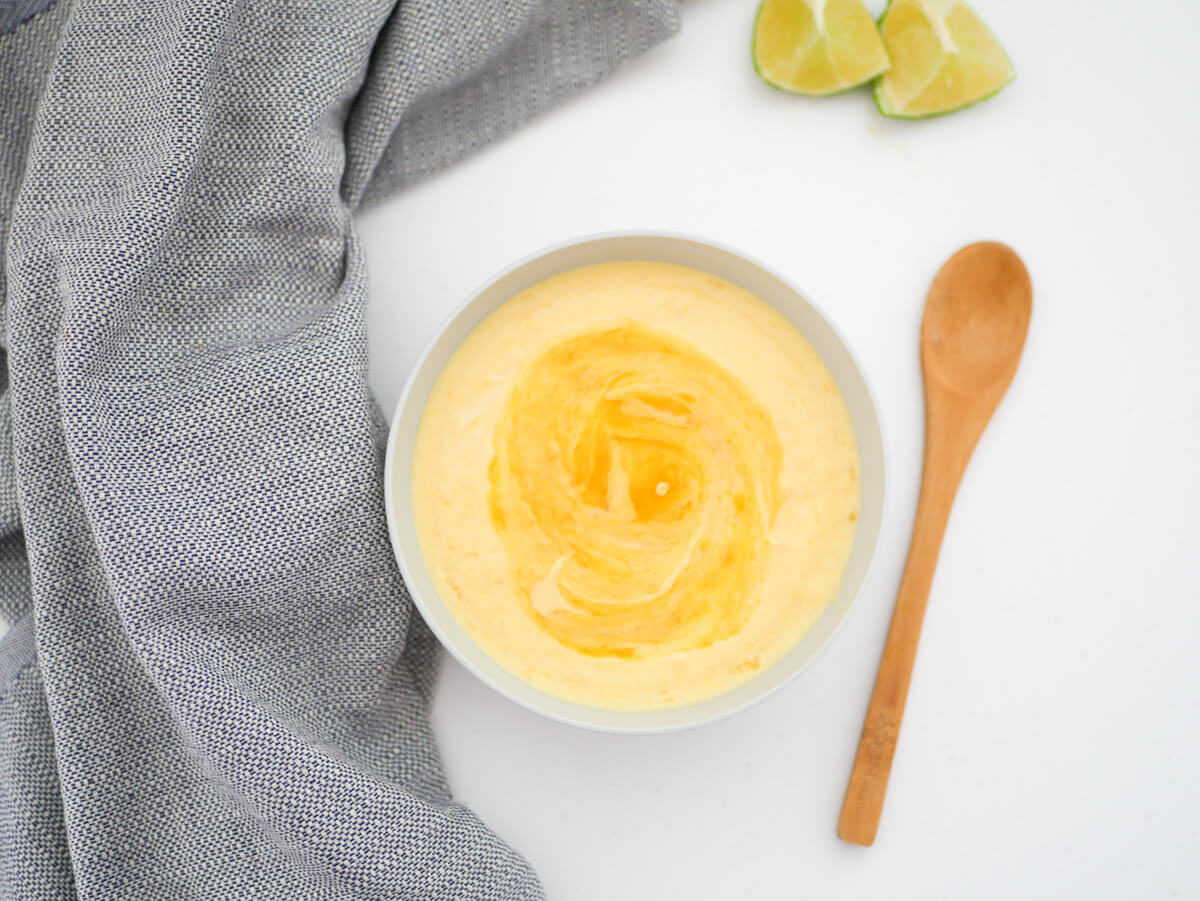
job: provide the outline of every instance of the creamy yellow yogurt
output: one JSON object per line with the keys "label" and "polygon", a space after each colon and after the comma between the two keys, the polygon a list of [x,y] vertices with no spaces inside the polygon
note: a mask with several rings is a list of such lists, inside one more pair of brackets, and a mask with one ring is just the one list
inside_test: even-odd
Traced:
{"label": "creamy yellow yogurt", "polygon": [[584,267],[547,279],[506,302],[469,335],[441,373],[426,406],[416,440],[412,477],[414,518],[425,563],[443,600],[469,635],[502,666],[539,689],[582,704],[617,710],[660,709],[702,701],[747,681],[793,648],[836,595],[855,534],[860,495],[857,445],[844,401],[820,357],[786,319],[750,293],[711,274],[663,262],[616,262]]}

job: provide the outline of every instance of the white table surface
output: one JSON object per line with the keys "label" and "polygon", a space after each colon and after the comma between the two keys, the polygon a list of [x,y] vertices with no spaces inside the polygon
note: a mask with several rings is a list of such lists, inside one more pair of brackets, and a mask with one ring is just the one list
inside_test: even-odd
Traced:
{"label": "white table surface", "polygon": [[[890,506],[875,570],[846,626],[825,655],[799,682],[750,712],[693,733],[654,737],[601,736],[558,725],[513,706],[447,659],[433,716],[455,792],[537,866],[553,901],[842,898],[1200,898],[1200,352],[1200,297],[1196,277],[1200,228],[1200,7],[1189,0],[1095,1],[978,0],[977,6],[1009,49],[1020,76],[1000,97],[957,116],[917,124],[883,120],[864,91],[816,102],[771,91],[755,79],[747,52],[754,5],[748,0],[688,0],[680,35],[601,85],[456,168],[427,181],[360,219],[372,280],[370,323],[373,386],[389,411],[424,341],[465,294],[509,262],[554,241],[591,232],[639,227],[688,231],[740,247],[778,269],[820,301],[859,352],[877,391],[889,443]],[[945,256],[980,238],[1004,239],[1025,257],[1035,285],[1034,319],[1020,372],[967,471],[942,553],[880,834],[871,850],[836,840],[837,815],[905,555],[918,487],[922,416],[916,333],[926,289]]]}

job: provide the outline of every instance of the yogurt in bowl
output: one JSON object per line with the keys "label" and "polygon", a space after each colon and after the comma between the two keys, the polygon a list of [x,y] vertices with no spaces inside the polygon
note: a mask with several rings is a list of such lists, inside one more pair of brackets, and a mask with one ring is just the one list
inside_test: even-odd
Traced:
{"label": "yogurt in bowl", "polygon": [[393,421],[384,476],[389,526],[400,565],[418,607],[447,649],[486,683],[533,710],[572,724],[616,731],[662,731],[711,721],[761,699],[804,668],[833,634],[864,581],[883,515],[883,451],[878,419],[862,372],[832,327],[797,291],[739,254],[693,239],[661,235],[613,235],[563,245],[518,264],[474,294],[441,328],[413,371]]}

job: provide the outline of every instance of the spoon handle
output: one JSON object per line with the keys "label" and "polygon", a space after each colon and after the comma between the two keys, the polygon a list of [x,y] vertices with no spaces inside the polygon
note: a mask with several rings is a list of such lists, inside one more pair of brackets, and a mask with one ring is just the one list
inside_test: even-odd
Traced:
{"label": "spoon handle", "polygon": [[870,847],[876,837],[933,576],[955,493],[979,434],[948,434],[937,428],[934,404],[928,409],[924,467],[918,505],[909,551],[885,645],[840,816],[837,835],[845,841]]}

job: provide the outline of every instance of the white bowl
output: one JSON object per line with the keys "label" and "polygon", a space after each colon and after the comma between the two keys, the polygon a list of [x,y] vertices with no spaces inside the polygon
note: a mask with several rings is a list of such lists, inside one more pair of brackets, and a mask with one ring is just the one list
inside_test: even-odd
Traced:
{"label": "white bowl", "polygon": [[[384,475],[388,527],[398,563],[415,604],[440,641],[458,661],[482,681],[512,701],[559,722],[609,732],[646,733],[672,731],[710,723],[744,709],[774,693],[808,667],[836,633],[866,579],[882,524],[885,493],[884,451],[879,416],[864,374],[844,340],[811,301],[781,278],[740,253],[695,238],[661,233],[619,233],[581,239],[551,247],[511,266],[478,289],[443,323],[416,363],[400,399],[390,430]],[[588,264],[624,260],[651,260],[679,264],[710,272],[744,288],[784,314],[820,354],[836,381],[848,407],[860,452],[861,502],[856,537],[837,598],[791,651],[754,679],[716,697],[693,705],[658,711],[612,711],[582,705],[546,694],[501,667],[465,633],[435,588],[420,550],[413,518],[410,480],[415,440],[425,405],[438,376],[463,340],[494,310],[521,291],[555,274]]]}

